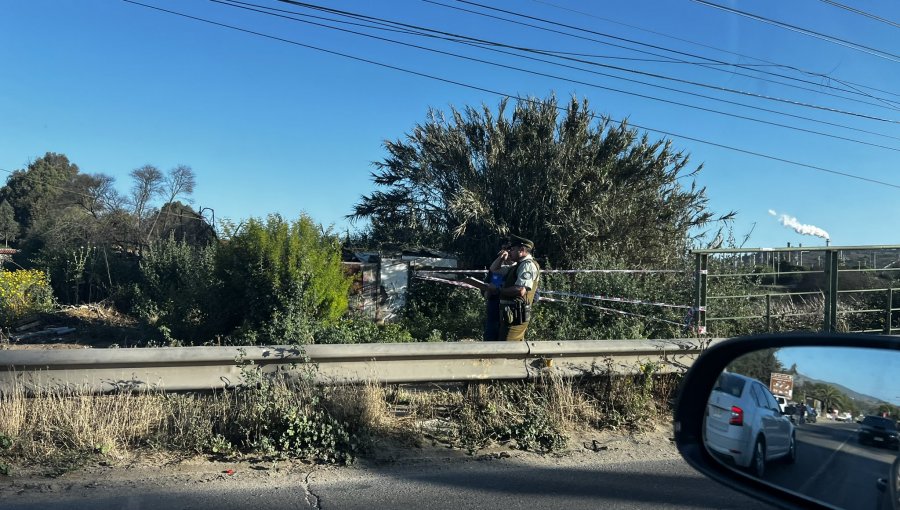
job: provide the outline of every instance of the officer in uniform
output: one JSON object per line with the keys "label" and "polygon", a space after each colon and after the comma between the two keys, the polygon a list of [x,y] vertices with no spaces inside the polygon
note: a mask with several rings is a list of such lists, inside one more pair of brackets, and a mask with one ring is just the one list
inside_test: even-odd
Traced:
{"label": "officer in uniform", "polygon": [[499,340],[514,341],[523,341],[529,320],[531,316],[531,309],[538,286],[540,274],[540,268],[532,256],[534,248],[534,243],[527,239],[516,236],[510,238],[511,245],[508,252],[508,259],[516,264],[508,270],[501,287],[493,287],[489,289],[488,293],[498,293],[500,301],[500,329]]}

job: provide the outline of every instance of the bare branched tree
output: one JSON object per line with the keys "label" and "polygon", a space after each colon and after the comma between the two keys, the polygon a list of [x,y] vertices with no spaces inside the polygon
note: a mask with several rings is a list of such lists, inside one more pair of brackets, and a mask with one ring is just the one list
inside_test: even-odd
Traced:
{"label": "bare branched tree", "polygon": [[152,223],[147,232],[146,241],[149,244],[154,231],[160,217],[168,207],[172,205],[175,201],[183,196],[190,196],[193,192],[196,184],[195,175],[191,167],[184,165],[180,165],[173,168],[168,172],[160,192],[164,195],[165,200],[162,206],[158,208]]}

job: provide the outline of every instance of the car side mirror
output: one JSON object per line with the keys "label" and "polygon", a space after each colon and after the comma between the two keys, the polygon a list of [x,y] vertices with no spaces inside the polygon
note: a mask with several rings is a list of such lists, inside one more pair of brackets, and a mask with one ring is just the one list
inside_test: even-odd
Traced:
{"label": "car side mirror", "polygon": [[[895,379],[900,370],[900,338],[865,334],[800,334],[745,336],[716,343],[698,357],[683,378],[674,415],[675,442],[683,458],[698,471],[723,484],[781,508],[879,508],[900,509],[897,499],[900,464],[900,440],[896,435],[877,430],[873,432],[844,421],[822,419],[813,423],[800,419],[778,425],[758,423],[754,408],[774,389],[800,402],[805,402],[825,416],[823,409],[862,409],[863,413],[888,422],[900,416],[900,390]],[[887,480],[885,493],[876,489],[879,477]],[[858,487],[869,487],[871,491],[861,491]]]}

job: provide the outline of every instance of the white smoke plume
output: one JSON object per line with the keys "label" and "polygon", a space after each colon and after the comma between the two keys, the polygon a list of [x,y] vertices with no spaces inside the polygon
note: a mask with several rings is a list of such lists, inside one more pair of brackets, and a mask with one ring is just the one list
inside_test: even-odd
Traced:
{"label": "white smoke plume", "polygon": [[[810,235],[819,237],[830,241],[830,237],[827,231],[813,225],[803,224],[798,221],[795,217],[785,214],[780,215],[779,222],[786,227],[792,228],[796,232],[803,235]],[[769,209],[768,211],[770,215],[774,216],[778,215],[776,211]]]}

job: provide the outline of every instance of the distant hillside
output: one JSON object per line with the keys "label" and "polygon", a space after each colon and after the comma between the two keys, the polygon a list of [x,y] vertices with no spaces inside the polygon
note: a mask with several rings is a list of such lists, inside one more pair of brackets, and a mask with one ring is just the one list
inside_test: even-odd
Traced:
{"label": "distant hillside", "polygon": [[795,385],[811,383],[814,384],[828,384],[838,389],[850,398],[858,407],[865,408],[874,408],[882,404],[886,403],[884,400],[868,395],[857,392],[840,384],[829,381],[815,379],[804,375],[798,372],[794,377],[794,381]]}

